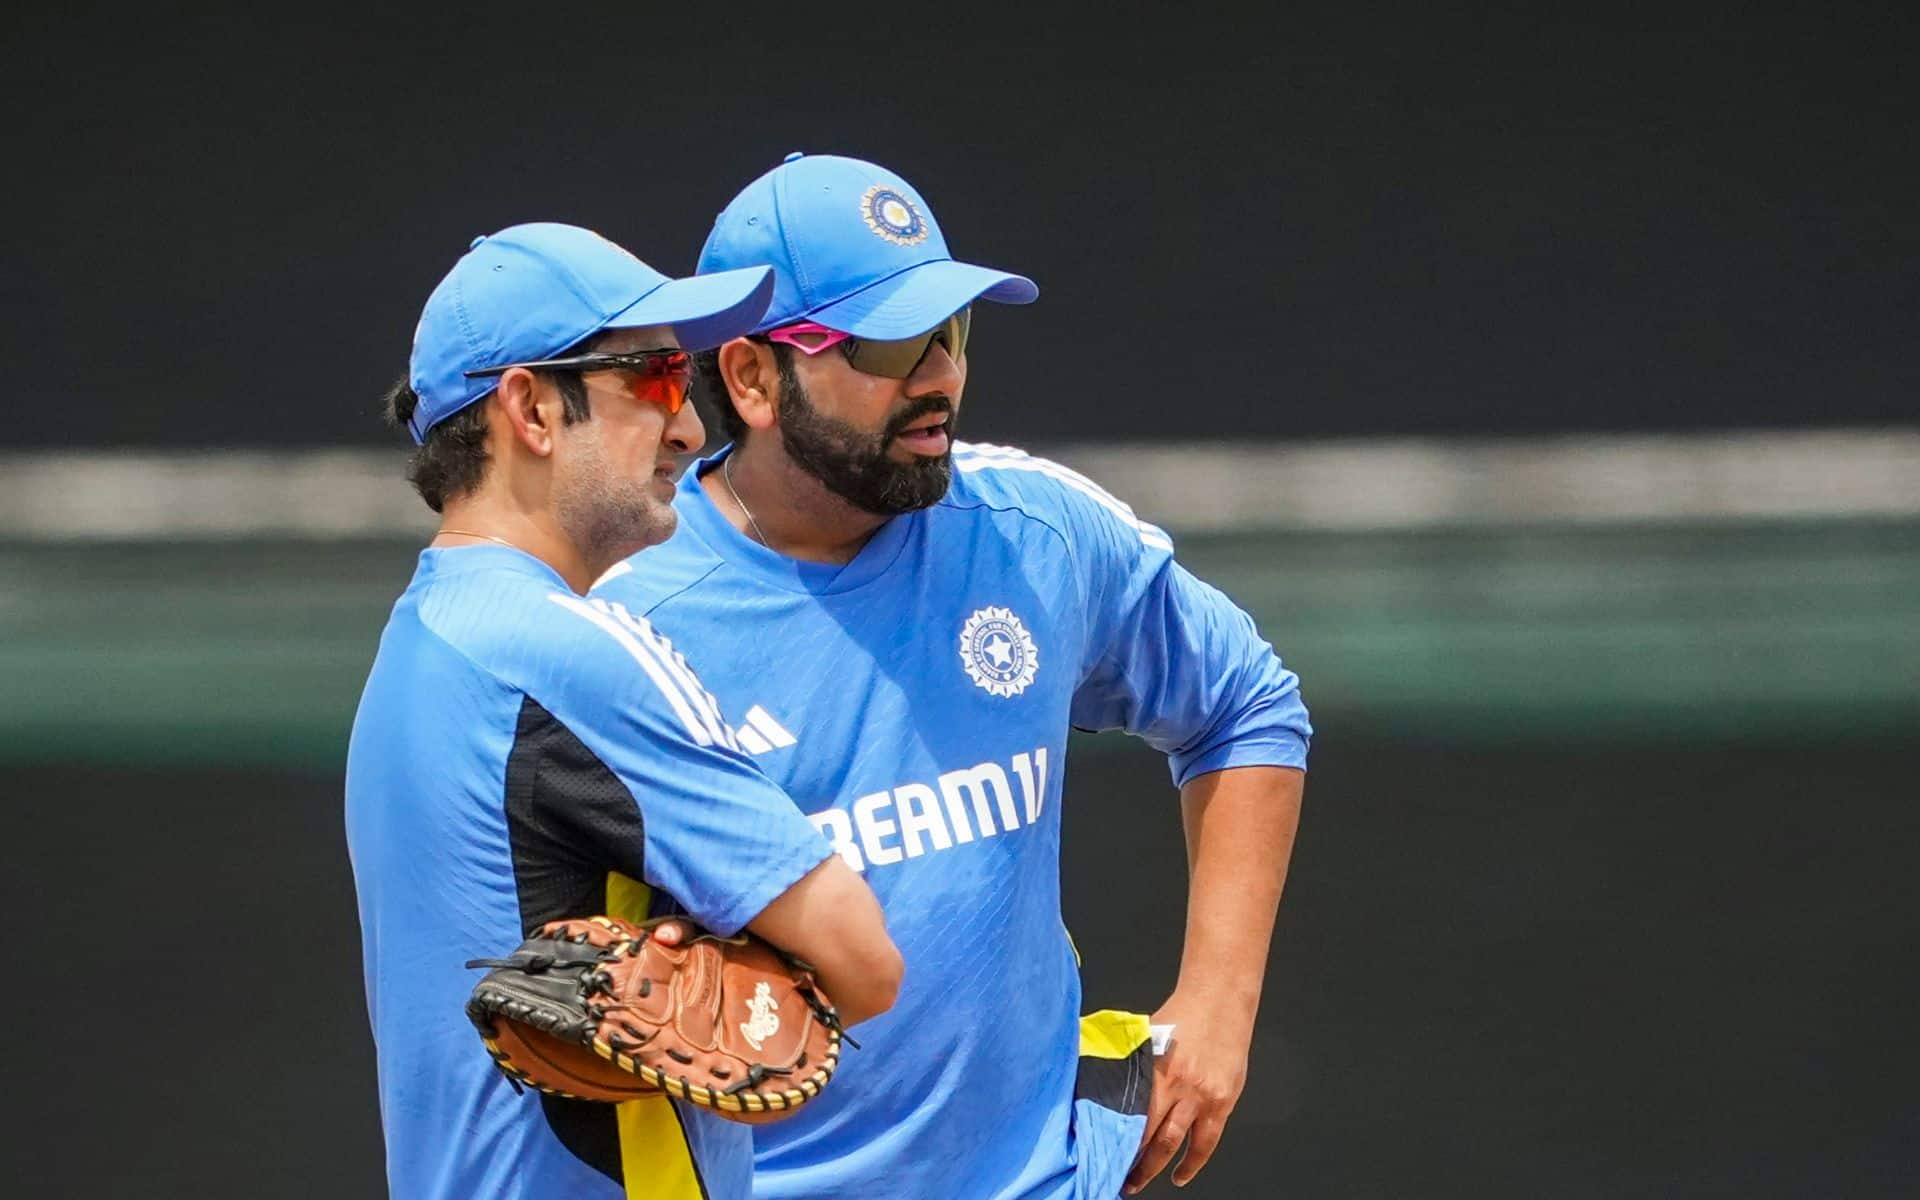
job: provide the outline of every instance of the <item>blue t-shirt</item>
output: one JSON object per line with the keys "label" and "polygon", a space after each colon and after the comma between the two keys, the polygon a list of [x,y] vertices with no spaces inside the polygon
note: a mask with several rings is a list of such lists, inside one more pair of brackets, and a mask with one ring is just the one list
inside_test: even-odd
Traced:
{"label": "blue t-shirt", "polygon": [[789,1120],[756,1129],[755,1196],[777,1199],[874,1194],[897,1200],[1116,1195],[1144,1127],[1144,1064],[1080,1057],[1077,963],[1059,911],[1061,776],[1070,728],[1130,730],[1169,756],[1175,781],[1243,764],[1304,767],[1310,726],[1294,679],[1240,608],[1174,563],[1171,540],[1081,475],[1013,449],[958,445],[950,493],[934,507],[888,521],[844,567],[788,560],[739,534],[691,476],[680,486],[676,536],[610,572],[591,593],[655,622],[689,646],[743,747],[778,781],[879,896],[907,968],[897,1006],[862,1026],[831,1088]]}
{"label": "blue t-shirt", "polygon": [[628,1177],[647,1180],[649,1196],[744,1200],[751,1188],[748,1128],[662,1096],[613,1105],[517,1093],[488,1056],[463,1009],[479,974],[463,967],[467,959],[505,956],[533,926],[555,918],[609,912],[637,920],[670,903],[719,933],[732,933],[831,853],[830,846],[746,755],[680,654],[642,619],[607,602],[578,597],[548,566],[513,549],[478,546],[426,550],[384,633],[354,724],[347,771],[346,826],[357,889],[391,1193],[398,1200],[626,1198]]}

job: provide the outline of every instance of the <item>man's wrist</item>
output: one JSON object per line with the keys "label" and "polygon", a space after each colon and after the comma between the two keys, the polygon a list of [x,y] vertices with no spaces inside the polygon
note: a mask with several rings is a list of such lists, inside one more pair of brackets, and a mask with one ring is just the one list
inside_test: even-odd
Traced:
{"label": "man's wrist", "polygon": [[1234,989],[1223,991],[1215,987],[1177,987],[1161,1010],[1163,1022],[1204,1020],[1210,1031],[1216,1031],[1221,1037],[1240,1030],[1250,1035],[1256,1021],[1260,996],[1259,990]]}

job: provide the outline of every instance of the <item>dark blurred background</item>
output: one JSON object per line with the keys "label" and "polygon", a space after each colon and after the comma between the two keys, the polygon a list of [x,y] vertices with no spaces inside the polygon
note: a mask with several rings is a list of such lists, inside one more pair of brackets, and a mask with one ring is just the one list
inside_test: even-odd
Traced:
{"label": "dark blurred background", "polygon": [[[399,480],[401,444],[376,417],[426,294],[473,236],[529,218],[586,223],[668,271],[689,271],[714,212],[789,149],[850,153],[895,167],[928,195],[957,254],[1033,275],[1042,301],[980,314],[962,433],[1058,454],[1175,531],[1184,562],[1240,599],[1302,677],[1320,734],[1247,1095],[1195,1196],[1904,1196],[1920,1168],[1911,1025],[1920,943],[1914,876],[1920,692],[1920,175],[1912,13],[1900,8],[1579,22],[1534,11],[1217,18],[1195,9],[661,12],[638,6],[133,10],[83,5],[10,14],[3,36],[7,239],[0,326],[13,398],[0,435],[0,791],[22,816],[5,901],[41,938],[7,1007],[28,1036],[21,1080],[39,1112],[5,1150],[20,1195],[357,1196],[382,1192],[379,1130],[339,796],[346,732],[383,617],[431,523]],[[1077,741],[1068,786],[1064,891],[1094,1004],[1153,1007],[1172,984],[1185,895],[1175,796],[1151,753],[1120,738]],[[1138,883],[1113,893],[1115,857]]]}
{"label": "dark blurred background", "polygon": [[931,14],[711,8],[707,19],[636,5],[411,7],[271,6],[208,10],[76,5],[14,15],[5,74],[11,241],[0,331],[18,392],[60,398],[58,421],[10,422],[4,438],[27,445],[380,443],[371,397],[402,368],[422,299],[474,235],[533,218],[593,226],[666,271],[689,272],[712,218],[738,188],[795,148],[883,159],[930,196],[957,253],[1028,272],[1044,289],[1036,308],[985,314],[975,390],[998,435],[1027,439],[1651,429],[1889,422],[1912,418],[1919,160],[1910,65],[1915,17],[1899,5],[1768,18],[1752,10],[1645,23],[1437,12],[1225,21],[1200,8]]}

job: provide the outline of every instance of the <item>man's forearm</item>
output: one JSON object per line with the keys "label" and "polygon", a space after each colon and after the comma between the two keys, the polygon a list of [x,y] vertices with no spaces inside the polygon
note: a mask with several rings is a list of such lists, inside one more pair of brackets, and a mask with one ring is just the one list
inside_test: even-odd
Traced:
{"label": "man's forearm", "polygon": [[1277,909],[1287,874],[1303,798],[1304,771],[1279,767],[1239,767],[1197,776],[1181,790],[1190,875],[1185,938],[1176,992],[1185,998],[1210,1005],[1222,1020],[1239,1018],[1250,1032],[1261,991]]}
{"label": "man's forearm", "polygon": [[1190,879],[1185,939],[1177,986],[1152,1019],[1176,1027],[1168,1052],[1155,1060],[1154,1084],[1142,1146],[1124,1189],[1131,1195],[1145,1187],[1171,1160],[1184,1141],[1188,1147],[1172,1177],[1177,1186],[1190,1181],[1208,1162],[1245,1085],[1249,1051],[1277,909],[1293,846],[1304,785],[1303,771],[1274,767],[1242,767],[1210,773],[1190,780],[1182,790]]}

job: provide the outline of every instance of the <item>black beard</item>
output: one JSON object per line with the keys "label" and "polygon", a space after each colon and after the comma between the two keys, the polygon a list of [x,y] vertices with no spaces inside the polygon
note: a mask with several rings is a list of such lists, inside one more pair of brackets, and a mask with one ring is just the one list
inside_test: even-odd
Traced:
{"label": "black beard", "polygon": [[950,439],[954,421],[951,401],[943,396],[926,396],[910,403],[876,434],[868,434],[823,414],[813,406],[796,374],[788,367],[781,371],[782,402],[778,410],[778,422],[788,456],[835,495],[867,513],[889,517],[935,505],[948,491],[951,476],[950,451],[936,458],[916,455],[909,463],[897,463],[886,455],[893,440],[909,424],[932,413],[947,412]]}

